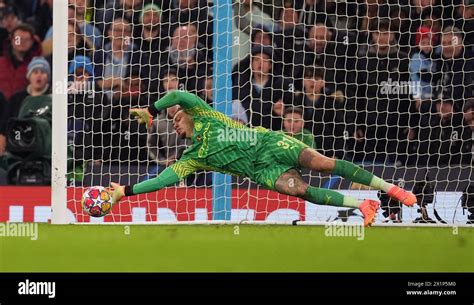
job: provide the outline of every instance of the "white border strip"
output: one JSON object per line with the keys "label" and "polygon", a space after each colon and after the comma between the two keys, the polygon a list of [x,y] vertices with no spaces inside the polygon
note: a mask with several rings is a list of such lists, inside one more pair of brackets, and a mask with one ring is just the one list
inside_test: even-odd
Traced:
{"label": "white border strip", "polygon": [[[250,221],[223,221],[215,220],[213,221],[190,221],[168,222],[104,222],[99,225],[117,225],[121,226],[128,225],[162,225],[166,226],[181,225],[285,225],[290,226],[294,225],[299,226],[315,226],[338,225],[349,226],[362,225],[362,223],[325,222],[309,221],[283,222]],[[374,224],[373,227],[397,227],[406,228],[421,227],[419,228],[427,227],[448,228],[457,227],[474,228],[474,225],[464,224],[443,224],[439,223],[435,224],[405,223],[380,223],[378,224]],[[96,225],[98,224],[87,222],[78,222],[74,225]]]}

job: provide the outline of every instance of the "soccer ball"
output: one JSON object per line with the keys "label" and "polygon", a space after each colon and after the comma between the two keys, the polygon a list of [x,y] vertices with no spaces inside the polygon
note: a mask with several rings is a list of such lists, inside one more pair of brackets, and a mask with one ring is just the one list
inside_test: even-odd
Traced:
{"label": "soccer ball", "polygon": [[82,197],[82,201],[81,201],[83,209],[87,214],[93,217],[102,217],[110,213],[112,205],[112,199],[108,191],[104,187],[100,186],[94,186],[87,189],[84,193]]}

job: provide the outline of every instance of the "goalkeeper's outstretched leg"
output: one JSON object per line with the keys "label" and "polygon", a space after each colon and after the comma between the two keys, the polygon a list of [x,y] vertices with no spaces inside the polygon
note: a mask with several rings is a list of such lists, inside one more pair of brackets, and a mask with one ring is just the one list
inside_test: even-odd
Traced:
{"label": "goalkeeper's outstretched leg", "polygon": [[318,188],[311,186],[304,182],[299,172],[295,169],[291,169],[280,175],[280,176],[275,183],[275,189],[280,193],[302,198],[316,204],[357,208],[361,211],[364,217],[364,225],[369,226],[374,222],[377,211],[379,207],[379,203],[377,201],[369,200],[359,201],[355,198],[349,196],[345,196],[337,192],[331,190]]}
{"label": "goalkeeper's outstretched leg", "polygon": [[411,192],[405,190],[393,184],[387,182],[364,169],[348,161],[335,159],[327,157],[310,148],[306,148],[301,151],[298,160],[299,165],[304,168],[325,173],[329,173],[341,176],[353,182],[356,182],[385,192],[392,198],[402,203],[407,206],[413,206],[417,201],[416,196]]}

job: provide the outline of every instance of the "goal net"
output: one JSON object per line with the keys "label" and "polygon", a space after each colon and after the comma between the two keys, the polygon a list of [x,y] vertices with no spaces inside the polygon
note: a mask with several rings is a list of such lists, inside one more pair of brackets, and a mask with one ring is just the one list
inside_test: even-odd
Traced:
{"label": "goal net", "polygon": [[67,34],[53,41],[57,48],[68,46],[67,57],[59,59],[67,68],[67,130],[62,131],[67,140],[67,150],[61,158],[67,160],[67,222],[202,222],[224,220],[229,222],[260,221],[271,223],[301,221],[362,223],[359,210],[316,205],[297,198],[277,194],[247,179],[204,171],[196,172],[175,185],[156,192],[129,197],[113,208],[112,213],[102,218],[90,218],[81,208],[80,199],[85,188],[96,185],[109,186],[111,182],[129,185],[152,179],[180,158],[190,141],[179,137],[171,125],[176,107],[161,111],[149,130],[128,116],[131,108],[146,107],[171,90],[186,90],[198,95],[213,107],[247,126],[260,126],[292,135],[327,156],[354,162],[386,180],[415,192],[420,200],[415,208],[406,208],[382,194],[336,176],[302,170],[303,178],[313,186],[332,189],[355,197],[380,200],[382,204],[376,223],[404,223],[423,222],[465,224],[470,214],[463,213],[473,195],[461,197],[473,182],[473,132],[474,128],[473,71],[473,28],[474,6],[470,0],[456,1],[446,6],[434,0],[392,1],[338,1],[300,0],[290,1],[174,0],[170,1],[124,0],[71,0],[61,22],[55,23],[55,38],[67,28]]}

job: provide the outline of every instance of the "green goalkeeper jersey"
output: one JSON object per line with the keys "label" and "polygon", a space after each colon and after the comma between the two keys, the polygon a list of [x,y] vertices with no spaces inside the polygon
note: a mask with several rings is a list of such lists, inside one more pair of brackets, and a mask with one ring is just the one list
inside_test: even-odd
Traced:
{"label": "green goalkeeper jersey", "polygon": [[[259,174],[260,167],[274,163],[276,158],[283,159],[289,159],[291,164],[282,168],[274,166],[274,170],[278,168],[277,174],[291,167],[297,167],[296,160],[301,149],[307,146],[301,142],[287,136],[282,133],[270,131],[262,127],[250,128],[228,117],[224,114],[216,111],[196,95],[183,91],[172,91],[154,103],[154,107],[159,111],[177,104],[193,117],[194,125],[192,145],[187,148],[179,160],[167,168],[156,178],[133,185],[133,193],[138,194],[153,191],[175,183],[197,170],[210,170],[240,176],[246,176],[255,181],[264,183],[270,188],[274,179]],[[276,145],[265,145],[271,142]]]}

